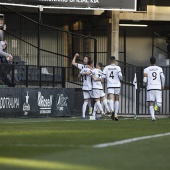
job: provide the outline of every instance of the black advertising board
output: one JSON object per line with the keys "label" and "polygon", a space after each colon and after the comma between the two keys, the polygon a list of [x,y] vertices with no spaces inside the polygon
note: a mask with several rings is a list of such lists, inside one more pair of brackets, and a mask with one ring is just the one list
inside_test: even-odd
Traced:
{"label": "black advertising board", "polygon": [[45,7],[57,7],[61,8],[79,9],[94,9],[98,10],[102,9],[109,10],[117,10],[115,9],[124,10],[131,10],[135,11],[136,9],[136,1],[138,0],[1,0],[1,3],[19,4],[30,5],[34,5],[36,6],[41,5]]}
{"label": "black advertising board", "polygon": [[74,104],[75,99],[74,98],[74,93],[75,89],[57,89],[57,91],[55,92],[53,108],[53,112],[52,116],[73,116]]}
{"label": "black advertising board", "polygon": [[1,88],[0,93],[0,117],[38,117],[59,116],[73,116],[74,104],[74,93],[75,89],[52,88]]}
{"label": "black advertising board", "polygon": [[0,91],[0,117],[8,117],[12,116],[13,117],[18,117],[22,115],[20,115],[21,111],[20,113],[21,103],[22,99],[21,98],[20,88],[15,88],[15,90],[12,89],[14,88],[1,88]]}

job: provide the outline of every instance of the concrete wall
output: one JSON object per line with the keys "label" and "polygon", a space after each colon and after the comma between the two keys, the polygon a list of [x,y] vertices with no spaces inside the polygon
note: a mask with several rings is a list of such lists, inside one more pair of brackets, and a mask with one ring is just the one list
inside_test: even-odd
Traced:
{"label": "concrete wall", "polygon": [[[147,27],[124,27],[125,31],[126,29],[127,38],[127,42],[126,40],[127,46],[127,62],[136,65],[148,65],[149,63],[149,58],[151,57],[152,53],[152,38],[153,32],[157,32],[159,33],[165,31],[170,31],[170,26],[166,25],[162,26],[151,25]],[[165,50],[166,50],[166,41],[162,41],[161,39],[155,39],[156,42],[158,46]],[[155,55],[158,55],[159,53],[163,53],[159,50],[156,50],[155,48]],[[166,55],[165,53],[162,55]]]}

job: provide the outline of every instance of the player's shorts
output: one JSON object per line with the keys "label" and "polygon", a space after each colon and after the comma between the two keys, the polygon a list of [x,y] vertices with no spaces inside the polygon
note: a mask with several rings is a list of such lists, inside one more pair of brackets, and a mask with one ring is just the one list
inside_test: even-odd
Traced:
{"label": "player's shorts", "polygon": [[83,95],[84,99],[88,99],[92,97],[92,91],[83,91]]}
{"label": "player's shorts", "polygon": [[92,98],[97,99],[98,99],[105,96],[105,94],[103,90],[93,89],[92,92]]}
{"label": "player's shorts", "polygon": [[107,90],[107,94],[109,94],[120,95],[120,88],[108,88]]}
{"label": "player's shorts", "polygon": [[148,91],[147,92],[147,102],[155,102],[156,101],[158,103],[162,103],[162,91],[160,90],[150,90]]}

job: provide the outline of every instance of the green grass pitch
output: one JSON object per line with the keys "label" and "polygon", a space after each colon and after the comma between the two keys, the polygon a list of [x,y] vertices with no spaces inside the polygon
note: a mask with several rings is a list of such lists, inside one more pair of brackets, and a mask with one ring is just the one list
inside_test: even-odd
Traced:
{"label": "green grass pitch", "polygon": [[170,170],[170,135],[145,139],[119,145],[108,146],[103,148],[96,148],[95,145],[99,144],[108,143],[145,136],[168,133],[170,132],[170,119],[159,119],[154,123],[152,123],[151,119],[141,119],[137,120],[133,119],[121,119],[117,122],[112,121],[109,119],[105,119],[93,121],[87,120],[81,120],[77,118],[50,118],[46,119],[0,119],[0,170]]}

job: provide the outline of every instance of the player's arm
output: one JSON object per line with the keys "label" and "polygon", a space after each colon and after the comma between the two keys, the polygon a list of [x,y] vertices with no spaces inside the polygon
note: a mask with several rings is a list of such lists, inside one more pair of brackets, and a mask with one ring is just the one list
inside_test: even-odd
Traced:
{"label": "player's arm", "polygon": [[119,66],[118,70],[118,74],[119,80],[123,80],[122,71],[121,73],[121,68]]}
{"label": "player's arm", "polygon": [[147,79],[148,75],[146,71],[146,69],[144,69],[143,80],[144,83],[147,83]]}
{"label": "player's arm", "polygon": [[163,73],[163,70],[160,74],[161,80],[162,91],[164,89],[165,81],[165,77]]}
{"label": "player's arm", "polygon": [[102,79],[106,78],[106,67],[105,67],[102,73],[101,79],[102,77]]}
{"label": "player's arm", "polygon": [[76,58],[80,56],[78,55],[80,54],[76,53],[73,58],[72,62],[72,66],[73,65],[76,67],[78,67],[78,63],[76,63]]}
{"label": "player's arm", "polygon": [[93,80],[96,81],[101,81],[102,79],[103,78],[99,77],[98,78],[93,75],[92,76]]}

